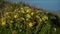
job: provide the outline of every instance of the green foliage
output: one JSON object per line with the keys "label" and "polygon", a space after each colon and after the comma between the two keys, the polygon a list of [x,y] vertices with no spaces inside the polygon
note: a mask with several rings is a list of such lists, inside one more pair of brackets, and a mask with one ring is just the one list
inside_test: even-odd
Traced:
{"label": "green foliage", "polygon": [[[29,5],[26,5],[22,3],[17,3],[16,5],[15,3],[9,3],[9,2],[5,3],[6,4],[5,9],[4,8],[2,8],[4,10],[0,12],[1,13],[1,16],[0,16],[0,34],[60,34],[60,30],[59,27],[58,28],[52,25],[53,21],[51,21],[52,19],[56,20],[57,18],[55,17],[55,15],[52,14],[50,14],[46,12],[43,12],[43,10],[41,9],[32,8],[32,7],[30,7]],[[4,4],[0,4],[0,6]],[[2,6],[3,7],[3,6]],[[55,19],[56,18],[56,19]],[[59,23],[59,22],[58,23]]]}

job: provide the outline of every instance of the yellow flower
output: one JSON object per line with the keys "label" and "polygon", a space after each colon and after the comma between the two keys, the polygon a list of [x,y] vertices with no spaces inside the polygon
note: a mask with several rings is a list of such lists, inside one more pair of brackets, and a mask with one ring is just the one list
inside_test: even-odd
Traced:
{"label": "yellow flower", "polygon": [[31,21],[29,24],[29,27],[32,27],[33,25],[33,23]]}
{"label": "yellow flower", "polygon": [[2,21],[2,25],[6,25],[6,22],[4,21]]}
{"label": "yellow flower", "polygon": [[33,17],[34,12],[32,12],[31,14]]}
{"label": "yellow flower", "polygon": [[15,22],[11,20],[10,22],[12,23]]}
{"label": "yellow flower", "polygon": [[27,19],[26,17],[26,21],[29,21],[28,17]]}
{"label": "yellow flower", "polygon": [[26,16],[27,18],[31,18],[30,14],[27,14]]}
{"label": "yellow flower", "polygon": [[28,14],[29,10],[29,9],[27,9],[26,11]]}
{"label": "yellow flower", "polygon": [[27,9],[26,11],[27,13],[31,13],[31,9]]}
{"label": "yellow flower", "polygon": [[6,23],[5,18],[3,16],[1,19],[2,25],[5,25]]}
{"label": "yellow flower", "polygon": [[40,17],[39,21],[42,22],[42,19]]}
{"label": "yellow flower", "polygon": [[42,18],[43,21],[47,20],[43,18]]}
{"label": "yellow flower", "polygon": [[25,7],[24,8],[26,12],[26,13],[30,13],[31,11],[31,9],[27,6]]}
{"label": "yellow flower", "polygon": [[36,18],[40,18],[37,14],[36,17]]}
{"label": "yellow flower", "polygon": [[10,12],[6,12],[6,15],[10,14],[8,13]]}
{"label": "yellow flower", "polygon": [[14,14],[14,18],[17,18],[18,17],[17,13],[15,16]]}
{"label": "yellow flower", "polygon": [[48,18],[47,16],[43,16],[42,20],[44,21],[49,19]]}
{"label": "yellow flower", "polygon": [[48,20],[48,16],[44,16],[45,19]]}
{"label": "yellow flower", "polygon": [[21,10],[22,13],[25,13],[24,10]]}
{"label": "yellow flower", "polygon": [[22,13],[25,13],[24,8],[22,6],[20,10]]}
{"label": "yellow flower", "polygon": [[23,10],[23,7],[21,7],[21,10]]}

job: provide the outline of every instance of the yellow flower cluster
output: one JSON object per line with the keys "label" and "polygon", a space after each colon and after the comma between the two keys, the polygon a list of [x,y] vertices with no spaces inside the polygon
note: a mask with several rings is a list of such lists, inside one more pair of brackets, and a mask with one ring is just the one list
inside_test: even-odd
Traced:
{"label": "yellow flower cluster", "polygon": [[48,20],[48,17],[44,15],[42,19],[43,21]]}
{"label": "yellow flower cluster", "polygon": [[14,18],[17,18],[18,17],[17,13],[15,16],[14,14]]}
{"label": "yellow flower cluster", "polygon": [[[40,12],[39,11],[41,10],[36,10],[36,11],[31,9],[30,7],[26,6],[24,7],[19,8],[21,9],[17,9],[11,12],[8,12],[6,11],[3,16],[5,16],[1,18],[1,23],[2,25],[6,25],[6,23],[11,24],[15,22],[20,22],[18,23],[23,22],[27,22],[25,23],[29,22],[29,25],[28,23],[29,27],[32,27],[34,22],[36,21],[38,24],[38,22],[41,23],[46,20],[48,20],[48,16],[44,15],[45,16],[40,16]],[[42,14],[41,13],[41,15],[42,15]],[[41,17],[41,18],[40,19],[40,17]]]}
{"label": "yellow flower cluster", "polygon": [[13,23],[15,21],[11,20],[10,23]]}
{"label": "yellow flower cluster", "polygon": [[30,14],[27,14],[26,16],[27,18],[31,18]]}
{"label": "yellow flower cluster", "polygon": [[6,25],[6,21],[4,17],[2,17],[1,20],[2,25]]}
{"label": "yellow flower cluster", "polygon": [[35,15],[34,14],[34,12],[31,12],[31,16]]}
{"label": "yellow flower cluster", "polygon": [[29,24],[29,27],[32,27],[33,25],[33,23],[31,21]]}
{"label": "yellow flower cluster", "polygon": [[41,17],[39,20],[40,24],[42,21]]}
{"label": "yellow flower cluster", "polygon": [[41,17],[37,15],[36,14],[36,18],[40,19],[39,18]]}

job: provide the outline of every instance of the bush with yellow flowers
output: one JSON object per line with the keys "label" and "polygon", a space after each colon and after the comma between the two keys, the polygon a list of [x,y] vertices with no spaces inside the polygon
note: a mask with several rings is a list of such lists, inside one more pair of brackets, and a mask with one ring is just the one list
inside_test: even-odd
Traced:
{"label": "bush with yellow flowers", "polygon": [[[57,32],[56,33],[57,29],[54,27],[52,27],[51,22],[51,20],[47,14],[44,13],[46,12],[43,12],[42,8],[41,10],[39,9],[33,8],[29,6],[22,4],[9,3],[7,4],[11,4],[6,6],[7,9],[4,9],[9,11],[7,11],[3,12],[5,11],[1,12],[0,13],[1,13],[0,20],[0,34],[56,34]],[[10,10],[11,8],[11,12]],[[12,11],[12,9],[13,9],[13,10]],[[1,18],[1,16],[2,16],[2,17]]]}

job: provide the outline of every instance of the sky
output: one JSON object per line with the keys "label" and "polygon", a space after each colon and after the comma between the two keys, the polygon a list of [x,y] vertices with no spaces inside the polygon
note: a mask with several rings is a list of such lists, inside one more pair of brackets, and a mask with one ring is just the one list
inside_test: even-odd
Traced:
{"label": "sky", "polygon": [[51,10],[60,12],[60,0],[7,0],[9,1],[20,2],[26,2],[24,3],[28,4],[32,6],[35,6],[39,8],[42,8],[47,10]]}

